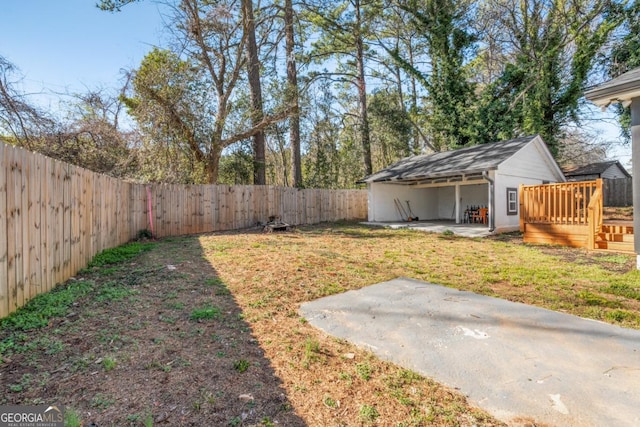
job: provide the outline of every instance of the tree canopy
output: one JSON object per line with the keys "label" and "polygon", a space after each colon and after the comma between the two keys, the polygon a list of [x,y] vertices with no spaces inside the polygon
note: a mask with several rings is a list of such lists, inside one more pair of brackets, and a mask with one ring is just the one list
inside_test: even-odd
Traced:
{"label": "tree canopy", "polygon": [[[20,77],[16,66],[0,56],[0,139],[107,173],[136,180],[188,183],[248,183],[342,188],[354,186],[358,179],[405,156],[485,143],[539,133],[560,161],[573,162],[607,155],[580,126],[590,119],[581,105],[584,87],[640,65],[640,0],[342,0],[319,1],[267,0],[164,0],[170,13],[166,18],[167,44],[153,48],[128,74],[123,88],[118,94],[89,89],[86,94],[75,94],[62,118],[39,108],[15,88]],[[101,0],[97,6],[105,11],[127,13],[127,4],[142,0]],[[622,129],[628,122],[628,112],[620,111]],[[125,126],[124,114],[134,119]]]}

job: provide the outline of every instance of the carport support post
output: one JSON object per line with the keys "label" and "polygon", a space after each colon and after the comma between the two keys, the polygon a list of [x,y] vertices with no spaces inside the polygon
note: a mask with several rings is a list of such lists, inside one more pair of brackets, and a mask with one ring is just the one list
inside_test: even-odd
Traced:
{"label": "carport support post", "polygon": [[489,227],[489,231],[492,232],[495,230],[495,183],[493,178],[488,174],[490,173],[484,170],[483,176],[488,183],[488,205]]}
{"label": "carport support post", "polygon": [[631,100],[631,125],[632,147],[632,171],[633,211],[634,239],[634,250],[636,254],[636,266],[640,271],[640,97],[636,97]]}
{"label": "carport support post", "polygon": [[456,183],[455,188],[455,206],[456,224],[460,224],[460,207],[461,203],[460,192],[460,185]]}

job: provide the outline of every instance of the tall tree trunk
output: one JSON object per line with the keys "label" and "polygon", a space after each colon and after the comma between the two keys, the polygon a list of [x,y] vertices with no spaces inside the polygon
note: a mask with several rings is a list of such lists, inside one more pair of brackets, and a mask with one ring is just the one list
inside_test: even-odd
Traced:
{"label": "tall tree trunk", "polygon": [[292,156],[293,187],[302,187],[301,155],[300,132],[299,103],[299,99],[297,75],[297,71],[295,59],[294,17],[293,12],[292,0],[285,0],[284,12],[285,30],[285,46],[287,61],[287,83],[288,81],[287,96],[291,110],[291,114],[289,118],[290,128],[289,134]]}
{"label": "tall tree trunk", "polygon": [[221,149],[219,144],[211,144],[211,150],[208,154],[205,160],[205,170],[207,177],[207,182],[210,184],[217,184],[219,176],[219,164],[221,156]]}
{"label": "tall tree trunk", "polygon": [[360,110],[361,130],[361,141],[363,150],[365,174],[369,175],[373,173],[372,164],[371,148],[369,124],[367,110],[367,106],[364,55],[364,46],[362,34],[362,22],[360,0],[355,0],[354,5],[356,16],[356,50],[357,72],[357,85]]}
{"label": "tall tree trunk", "polygon": [[[401,67],[396,62],[393,68],[393,73],[396,81],[396,85],[398,93],[398,106],[403,112],[405,114],[409,116],[405,103],[405,96],[403,87],[403,83],[401,71]],[[415,140],[415,134],[418,133],[414,131],[414,143],[408,140],[406,155],[414,155],[419,154],[414,150]],[[401,51],[400,50],[400,39],[399,35],[396,35],[395,45],[394,47],[397,52]]]}
{"label": "tall tree trunk", "polygon": [[[412,74],[410,77],[411,91],[411,110],[413,115],[417,114],[418,108],[416,80]],[[421,150],[420,143],[420,135],[418,129],[414,133],[413,150],[412,154],[416,155],[420,154]],[[413,47],[410,40],[408,44],[408,48],[409,60],[411,66],[415,68]],[[415,126],[418,128],[420,124],[416,123]]]}
{"label": "tall tree trunk", "polygon": [[[247,35],[247,47],[246,54],[247,58],[248,80],[249,84],[252,109],[252,123],[254,126],[261,122],[264,117],[260,75],[260,64],[258,56],[258,51],[255,31],[256,33],[252,0],[242,0],[242,5],[244,25],[244,29]],[[265,138],[264,131],[260,130],[253,137],[254,165],[254,184],[259,185],[266,185],[266,173]]]}

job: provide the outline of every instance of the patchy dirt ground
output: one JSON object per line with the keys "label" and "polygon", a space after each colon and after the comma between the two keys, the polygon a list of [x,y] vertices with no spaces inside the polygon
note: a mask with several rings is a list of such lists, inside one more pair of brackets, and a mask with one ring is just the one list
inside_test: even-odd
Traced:
{"label": "patchy dirt ground", "polygon": [[618,220],[633,221],[633,206],[627,207],[604,207],[603,212],[603,216],[608,220]]}
{"label": "patchy dirt ground", "polygon": [[[0,330],[0,404],[59,403],[77,415],[77,425],[118,426],[276,426],[352,426],[373,425],[396,426],[494,426],[503,424],[477,408],[458,393],[403,368],[377,359],[365,350],[326,335],[308,325],[298,312],[299,303],[334,293],[355,289],[402,275],[605,320],[640,325],[640,279],[632,270],[634,257],[591,254],[582,250],[553,247],[527,247],[516,234],[486,239],[468,239],[404,231],[374,230],[352,224],[307,227],[284,233],[262,233],[256,230],[167,239],[132,261],[100,267],[80,274],[64,286],[86,286],[86,291],[63,317],[54,317],[46,327],[23,332]],[[629,295],[607,293],[608,280]],[[524,418],[519,425],[540,425]]]}
{"label": "patchy dirt ground", "polygon": [[242,312],[209,263],[204,259],[197,239],[186,239],[165,243],[133,262],[79,275],[70,283],[88,281],[96,283],[91,292],[76,302],[66,317],[53,320],[48,327],[28,333],[23,339],[29,350],[12,354],[0,365],[1,401],[5,404],[47,403],[55,401],[73,408],[86,426],[92,421],[98,426],[151,425],[199,426],[203,425],[305,425],[292,409],[280,382],[242,316]]}
{"label": "patchy dirt ground", "polygon": [[[4,352],[0,365],[0,404],[40,404],[57,402],[77,414],[79,425],[114,426],[168,425],[173,426],[281,426],[359,425],[376,424],[376,419],[399,420],[397,425],[500,425],[481,411],[467,405],[463,396],[397,367],[376,360],[366,352],[343,342],[299,331],[277,343],[279,373],[274,372],[272,357],[266,357],[263,347],[273,349],[276,340],[290,330],[290,325],[277,325],[277,318],[283,316],[302,328],[308,329],[291,306],[268,322],[273,330],[255,332],[255,318],[248,322],[234,295],[239,290],[228,287],[207,255],[225,252],[238,244],[226,243],[237,238],[256,240],[254,245],[263,245],[282,236],[268,236],[254,231],[247,234],[238,233],[164,240],[151,251],[124,265],[114,265],[83,272],[64,286],[91,283],[90,291],[74,303],[66,317],[53,319],[46,327],[12,335],[5,329],[0,334],[0,342],[8,338],[17,345],[13,351]],[[250,267],[264,283],[255,292],[267,291],[269,285],[277,276],[277,265],[262,266],[258,263]],[[384,389],[404,400],[404,405],[386,395],[380,396]],[[267,302],[253,301],[248,304],[260,312]],[[281,375],[289,375],[289,391],[282,387]],[[241,250],[251,257],[250,243]],[[233,263],[233,257],[224,261]]]}

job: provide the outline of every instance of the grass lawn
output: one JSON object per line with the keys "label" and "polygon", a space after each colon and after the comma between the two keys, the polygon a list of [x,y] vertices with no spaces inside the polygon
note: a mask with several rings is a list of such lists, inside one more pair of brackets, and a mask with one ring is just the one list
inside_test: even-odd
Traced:
{"label": "grass lawn", "polygon": [[218,233],[162,240],[99,262],[53,292],[34,300],[34,307],[56,306],[57,310],[26,309],[2,322],[0,337],[0,404],[55,402],[68,406],[68,425],[94,422],[98,425],[283,425],[336,426],[501,425],[495,419],[469,404],[462,395],[403,368],[381,361],[366,351],[314,329],[297,312],[302,302],[404,276],[640,329],[640,273],[635,270],[635,256],[606,253],[588,253],[580,249],[523,245],[518,234],[475,239],[405,230],[390,230],[345,223],[299,228],[290,232],[264,234],[257,231]]}

